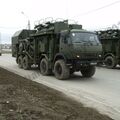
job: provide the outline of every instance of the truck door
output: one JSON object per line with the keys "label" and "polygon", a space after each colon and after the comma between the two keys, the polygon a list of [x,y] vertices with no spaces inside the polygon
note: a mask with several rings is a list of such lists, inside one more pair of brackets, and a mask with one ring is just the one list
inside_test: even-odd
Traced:
{"label": "truck door", "polygon": [[65,34],[61,34],[60,37],[60,48],[59,49],[60,53],[62,53],[66,56],[70,56],[71,54],[72,47],[71,44],[72,46],[71,42],[70,37],[69,37]]}

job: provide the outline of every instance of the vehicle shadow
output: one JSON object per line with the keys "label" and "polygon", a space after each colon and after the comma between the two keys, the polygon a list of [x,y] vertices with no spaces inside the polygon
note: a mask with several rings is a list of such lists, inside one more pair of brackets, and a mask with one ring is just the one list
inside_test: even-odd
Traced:
{"label": "vehicle shadow", "polygon": [[75,73],[69,76],[71,77],[67,80],[70,81],[87,81],[85,82],[90,81],[94,81],[96,79],[93,77],[89,77],[91,78],[85,77],[83,77],[80,73],[78,74],[79,73]]}
{"label": "vehicle shadow", "polygon": [[120,66],[118,65],[114,68],[108,68],[105,66],[97,66],[97,68],[102,68],[114,70],[120,70]]}

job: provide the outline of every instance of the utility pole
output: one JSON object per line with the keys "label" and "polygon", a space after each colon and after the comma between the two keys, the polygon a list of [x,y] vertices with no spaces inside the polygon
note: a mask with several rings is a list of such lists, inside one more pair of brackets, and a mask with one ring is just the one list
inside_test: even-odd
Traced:
{"label": "utility pole", "polygon": [[30,30],[31,29],[30,20],[28,20],[28,29]]}
{"label": "utility pole", "polygon": [[21,14],[23,14],[27,19],[28,20],[28,24],[27,24],[29,31],[31,28],[30,21],[28,16],[22,11]]}

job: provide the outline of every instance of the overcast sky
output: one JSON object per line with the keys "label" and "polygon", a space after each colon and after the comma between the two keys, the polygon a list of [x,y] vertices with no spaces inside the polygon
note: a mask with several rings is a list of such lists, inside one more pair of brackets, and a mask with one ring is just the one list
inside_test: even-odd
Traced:
{"label": "overcast sky", "polygon": [[[10,40],[12,33],[13,35],[16,30],[19,30],[27,27],[28,18],[30,20],[31,24],[31,28],[35,27],[34,26],[34,22],[41,19],[49,17],[53,17],[54,19],[58,18],[69,19],[75,19],[73,20],[78,21],[79,24],[82,24],[85,29],[92,30],[100,29],[108,27],[110,27],[114,24],[116,24],[117,25],[120,20],[120,0],[0,0],[0,30],[2,43],[10,43],[11,40]],[[24,12],[24,14],[20,13],[23,12]]]}

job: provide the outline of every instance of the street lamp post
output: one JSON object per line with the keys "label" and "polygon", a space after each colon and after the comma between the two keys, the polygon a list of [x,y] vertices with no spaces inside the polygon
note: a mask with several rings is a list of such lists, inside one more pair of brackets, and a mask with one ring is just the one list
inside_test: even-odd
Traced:
{"label": "street lamp post", "polygon": [[28,20],[28,24],[27,24],[29,31],[31,27],[29,18],[22,10],[21,14],[23,14]]}

